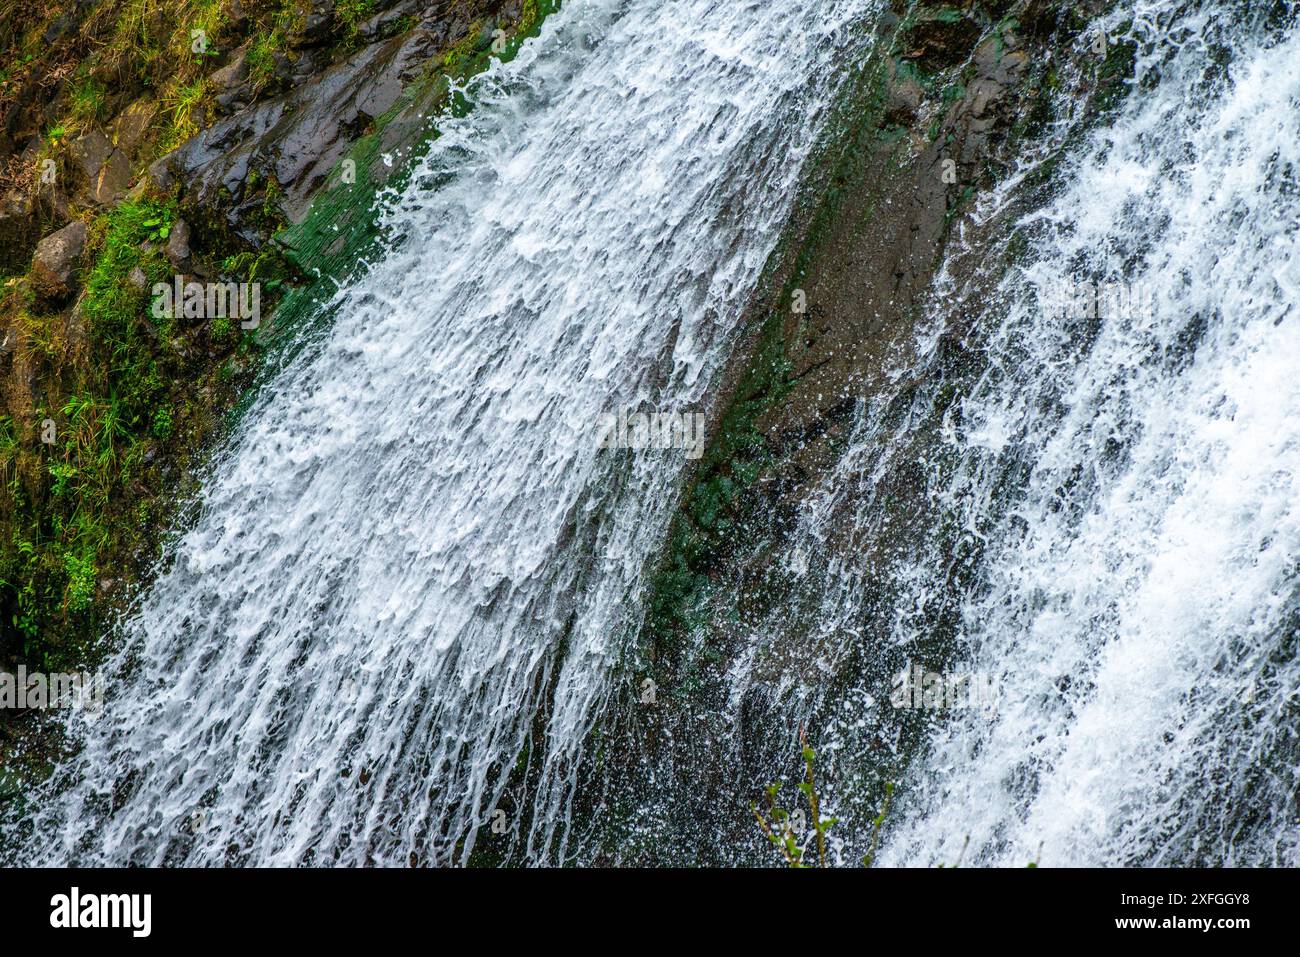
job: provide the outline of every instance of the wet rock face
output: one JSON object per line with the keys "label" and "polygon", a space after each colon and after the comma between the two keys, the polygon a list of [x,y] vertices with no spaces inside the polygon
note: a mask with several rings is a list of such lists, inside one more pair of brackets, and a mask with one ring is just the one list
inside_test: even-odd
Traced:
{"label": "wet rock face", "polygon": [[[824,687],[850,653],[801,616],[821,603],[815,569],[806,575],[784,567],[785,547],[843,453],[860,401],[907,395],[931,383],[895,381],[889,370],[907,367],[918,324],[931,310],[935,273],[943,262],[955,278],[980,274],[970,256],[947,248],[957,229],[976,254],[1002,261],[1004,246],[967,215],[982,191],[991,188],[1033,140],[1031,117],[1041,108],[1050,116],[1051,74],[1086,71],[1072,33],[1058,23],[1066,5],[1024,0],[1018,3],[950,4],[943,8],[899,3],[881,18],[877,68],[853,97],[856,119],[822,173],[826,214],[799,226],[789,263],[778,265],[773,286],[751,308],[755,328],[772,319],[755,338],[755,349],[736,353],[726,377],[736,395],[722,398],[717,416],[751,421],[757,441],[695,477],[669,539],[688,545],[671,547],[662,567],[689,572],[685,601],[688,612],[648,635],[660,687],[675,688],[685,660],[696,670],[680,712],[664,712],[665,736],[694,709],[722,711],[731,667],[743,653],[751,686],[743,705],[765,714],[765,695],[789,687]],[[934,435],[918,426],[912,454],[900,454],[888,474],[872,475],[869,486],[890,509],[889,535],[855,540],[854,523],[830,521],[814,561],[886,567],[934,521],[922,466]],[[694,520],[699,503],[727,483],[740,488],[722,509],[731,532],[717,537]],[[969,357],[956,341],[929,375],[959,377]],[[756,651],[748,642],[759,622],[781,634]],[[852,513],[861,490],[840,489],[834,507]],[[715,755],[730,739],[726,728],[702,750]],[[1032,8],[1036,32],[1017,30],[1019,17]],[[863,636],[874,634],[869,610],[864,610]],[[708,433],[714,441],[726,432],[716,420]],[[651,598],[672,607],[673,591]],[[739,778],[752,769],[730,767],[725,773]],[[774,378],[763,378],[764,367],[780,370]],[[892,404],[880,414],[903,415]]]}
{"label": "wet rock face", "polygon": [[[476,21],[507,6],[496,0],[424,4],[411,0],[384,4],[371,20],[359,26],[356,36],[376,40],[341,62],[323,67],[324,53],[313,48],[327,39],[326,24],[333,23],[333,0],[317,0],[304,28],[291,41],[300,51],[280,66],[294,87],[283,95],[247,106],[252,99],[245,45],[211,78],[218,88],[217,107],[233,112],[151,166],[150,175],[161,186],[183,185],[186,201],[223,209],[231,227],[252,243],[264,240],[256,219],[265,197],[255,184],[275,180],[278,202],[288,222],[297,223],[307,214],[313,194],[323,186],[359,137],[370,131],[375,120],[394,107],[406,86],[436,65],[434,59],[449,44],[464,38]],[[417,28],[403,35],[381,41],[385,25],[419,14],[422,18]]]}
{"label": "wet rock face", "polygon": [[951,7],[943,7],[935,10],[922,10],[900,35],[899,41],[902,58],[915,63],[920,69],[932,73],[964,62],[971,48],[984,29],[970,12]]}
{"label": "wet rock face", "polygon": [[42,240],[37,246],[32,266],[32,279],[34,288],[38,296],[50,302],[56,302],[66,299],[72,291],[72,282],[75,269],[85,248],[87,229],[84,223],[78,220],[73,222]]}
{"label": "wet rock face", "polygon": [[272,176],[283,193],[282,208],[291,222],[300,220],[307,210],[310,197],[349,150],[354,138],[396,102],[404,85],[414,77],[433,49],[428,35],[418,30],[411,35],[367,48],[350,60],[330,68],[313,81],[283,97],[254,106],[207,129],[155,166],[154,176],[165,184],[179,179],[193,201],[220,207],[222,190],[231,197],[229,217],[233,226],[246,230],[249,175]]}
{"label": "wet rock face", "polygon": [[[1020,38],[1009,30],[983,39],[975,21],[929,15],[918,20],[925,43],[918,47],[916,27],[900,31],[895,43],[896,56],[884,64],[882,128],[895,134],[875,137],[863,167],[878,171],[845,192],[845,210],[821,242],[826,252],[818,257],[804,287],[808,304],[806,314],[789,314],[784,332],[786,355],[792,360],[794,384],[787,398],[759,423],[769,440],[782,447],[805,446],[795,458],[810,470],[823,460],[826,442],[809,440],[833,429],[853,396],[870,391],[897,336],[911,328],[941,258],[953,215],[969,190],[981,185],[985,164],[1012,121],[1027,60]],[[950,60],[948,72],[928,73],[915,67],[916,62],[932,63]]]}

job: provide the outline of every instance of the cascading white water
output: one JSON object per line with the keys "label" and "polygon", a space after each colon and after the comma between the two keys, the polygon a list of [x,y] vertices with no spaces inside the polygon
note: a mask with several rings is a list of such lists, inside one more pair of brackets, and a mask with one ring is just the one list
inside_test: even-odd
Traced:
{"label": "cascading white water", "polygon": [[[802,504],[800,524],[777,564],[811,596],[815,610],[796,619],[784,605],[747,627],[748,643],[730,670],[730,727],[742,728],[754,693],[816,742],[824,812],[840,818],[831,858],[855,864],[869,848],[885,781],[897,784],[877,862],[890,865],[1300,865],[1300,121],[1300,9],[1243,11],[1243,4],[1123,3],[1079,39],[1132,37],[1139,44],[1131,93],[1102,126],[1079,140],[1082,104],[1072,103],[1045,147],[979,205],[979,244],[1015,217],[1027,172],[1070,141],[1052,199],[1016,223],[1029,245],[1018,264],[970,268],[987,249],[953,243],[926,321],[894,348],[877,390],[861,398],[848,448]],[[993,681],[993,707],[900,710],[890,681],[911,661]],[[1046,308],[1061,290],[1097,281],[1126,283],[1126,301],[1102,301],[1100,317]],[[755,667],[806,634],[804,672]],[[850,690],[826,692],[826,677],[849,673]]]}
{"label": "cascading white water", "polygon": [[[1300,814],[1297,799],[1300,590],[1300,73],[1300,28],[1262,30],[1239,10],[1147,0],[1114,12],[1105,24],[1113,33],[1129,18],[1139,47],[1134,93],[1076,159],[1063,191],[1024,224],[1036,241],[1028,265],[1001,282],[1008,309],[986,312],[988,369],[952,419],[944,441],[957,462],[941,491],[946,509],[972,535],[984,537],[979,582],[960,612],[970,669],[1001,678],[997,710],[957,712],[938,734],[882,852],[885,863],[954,863],[970,838],[964,862],[1022,865],[1041,856],[1043,864],[1299,864]],[[1112,308],[1097,320],[1044,315],[1032,290],[1094,279],[1127,279],[1155,308]],[[1009,497],[1000,482],[1021,474]]]}
{"label": "cascading white water", "polygon": [[602,705],[624,638],[638,623],[642,570],[661,538],[684,456],[600,454],[597,417],[628,405],[673,412],[701,406],[746,299],[774,245],[841,70],[842,43],[821,42],[863,18],[870,0],[675,0],[570,0],[510,64],[496,66],[472,84],[473,112],[441,124],[442,135],[385,218],[397,241],[369,273],[338,295],[332,327],[266,386],[214,468],[196,522],[175,547],[172,562],[125,626],[125,647],[108,668],[108,712],[93,725],[74,724],[81,751],[46,792],[36,794],[22,861],[121,864],[449,863],[467,860],[538,715],[546,719],[544,742],[528,755],[539,775],[534,807],[510,823],[531,859],[564,859],[572,785],[583,740]]}

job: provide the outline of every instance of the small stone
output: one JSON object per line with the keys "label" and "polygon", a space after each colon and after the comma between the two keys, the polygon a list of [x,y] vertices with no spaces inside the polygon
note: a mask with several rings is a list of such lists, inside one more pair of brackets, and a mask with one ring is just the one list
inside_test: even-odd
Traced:
{"label": "small stone", "polygon": [[157,112],[157,102],[152,97],[145,96],[131,103],[114,122],[111,128],[111,138],[113,145],[127,155],[133,155],[143,140],[148,129]]}
{"label": "small stone", "polygon": [[150,285],[147,277],[143,270],[138,265],[132,268],[127,277],[127,281],[130,286],[140,292],[146,291]]}
{"label": "small stone", "polygon": [[223,92],[234,89],[243,83],[249,74],[247,60],[249,44],[245,44],[233,53],[230,60],[226,65],[215,71],[208,78],[208,86],[218,92]]}
{"label": "small stone", "polygon": [[91,129],[75,141],[69,148],[69,153],[87,180],[92,182],[107,160],[114,148],[106,135],[100,129]]}
{"label": "small stone", "polygon": [[148,168],[148,176],[155,186],[161,189],[169,189],[176,181],[171,169],[171,162],[177,151],[173,151],[153,162]]}
{"label": "small stone", "polygon": [[190,270],[191,264],[191,252],[189,244],[190,232],[188,225],[183,219],[178,219],[171,228],[164,253],[169,262],[179,271],[186,272]]}
{"label": "small stone", "polygon": [[87,233],[85,223],[77,220],[41,240],[36,249],[31,272],[33,285],[38,295],[53,302],[63,299],[71,292],[73,271],[84,249]]}
{"label": "small stone", "polygon": [[107,205],[115,203],[131,184],[131,166],[126,154],[114,146],[103,132],[93,128],[77,140],[70,149],[70,154],[84,176],[87,184],[86,198],[98,205]]}

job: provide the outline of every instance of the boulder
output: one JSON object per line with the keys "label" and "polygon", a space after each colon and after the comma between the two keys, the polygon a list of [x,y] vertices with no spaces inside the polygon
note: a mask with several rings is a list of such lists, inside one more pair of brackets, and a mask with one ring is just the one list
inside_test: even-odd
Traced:
{"label": "boulder", "polygon": [[65,299],[72,290],[74,272],[85,247],[87,230],[84,222],[77,220],[41,240],[37,245],[32,265],[31,275],[34,289],[41,298],[54,302]]}
{"label": "boulder", "polygon": [[129,160],[124,152],[113,145],[105,133],[97,129],[92,129],[76,141],[70,149],[70,154],[86,181],[86,187],[81,196],[97,205],[109,205],[115,202],[124,194],[131,184],[131,168]]}

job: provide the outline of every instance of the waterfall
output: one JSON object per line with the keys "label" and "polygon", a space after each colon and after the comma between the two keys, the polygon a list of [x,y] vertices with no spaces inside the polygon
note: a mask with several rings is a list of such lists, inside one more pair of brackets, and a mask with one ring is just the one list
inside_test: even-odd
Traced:
{"label": "waterfall", "polygon": [[643,575],[661,540],[687,458],[673,450],[600,451],[600,417],[628,408],[678,413],[704,409],[743,308],[775,245],[836,86],[849,33],[868,11],[868,0],[676,0],[571,0],[519,54],[471,82],[469,114],[441,121],[441,135],[383,216],[389,245],[369,270],[337,294],[324,330],[264,386],[210,471],[197,515],[122,628],[121,646],[105,669],[108,705],[99,720],[72,719],[78,752],[32,800],[14,861],[31,863],[220,865],[466,863],[520,763],[536,783],[532,807],[513,809],[506,827],[518,859],[565,861],[575,778],[585,738],[598,717],[626,639],[638,627]]}
{"label": "waterfall", "polygon": [[[1300,863],[1298,636],[1300,629],[1300,317],[1300,38],[1293,7],[1269,27],[1266,12],[1229,4],[1154,2],[1121,5],[1102,26],[1117,33],[1128,20],[1139,51],[1133,91],[1119,112],[1081,148],[1058,195],[1021,224],[1033,238],[1027,262],[1000,283],[1006,309],[986,312],[988,367],[947,426],[954,463],[938,492],[962,529],[982,539],[978,583],[966,596],[959,616],[970,669],[997,677],[1000,699],[991,714],[968,711],[938,733],[903,820],[888,842],[886,861],[953,862],[969,837],[968,862],[1130,865],[1290,865]],[[1041,292],[1083,280],[1123,283],[1133,295],[1092,309],[1043,310]]]}
{"label": "waterfall", "polygon": [[[823,779],[839,776],[828,814],[856,806],[856,831],[840,837],[856,861],[868,845],[885,778],[897,787],[877,860],[890,865],[1300,865],[1300,660],[1300,314],[1300,37],[1294,10],[1143,0],[1120,5],[1077,42],[1088,44],[1100,29],[1137,43],[1130,95],[1094,129],[1069,116],[1057,134],[1068,146],[1051,198],[1028,213],[1015,208],[1024,169],[979,206],[977,228],[1007,216],[1027,244],[1017,263],[995,275],[956,267],[972,250],[955,242],[921,331],[895,351],[891,386],[860,398],[853,440],[818,494],[810,497],[784,564],[816,581],[818,641],[828,661],[867,660],[849,693],[800,712],[821,715],[815,736],[827,754]],[[900,714],[890,683],[918,660],[939,673],[977,676],[997,691],[991,705]],[[755,679],[742,667],[732,676],[738,701]],[[780,627],[774,619],[755,629],[756,650]],[[917,488],[906,509],[893,502]]]}
{"label": "waterfall", "polygon": [[[570,0],[514,58],[469,82],[465,116],[448,116],[405,187],[384,199],[382,254],[338,293],[258,392],[212,464],[196,511],[116,635],[103,713],[68,717],[74,753],[7,824],[5,863],[187,865],[566,863],[622,859],[573,827],[595,739],[634,765],[617,811],[648,848],[638,860],[750,861],[769,849],[735,800],[767,769],[782,741],[743,740],[745,731],[806,729],[816,749],[822,811],[836,818],[830,860],[895,865],[1300,865],[1300,30],[1295,2],[1122,0],[1074,41],[1134,44],[1130,89],[1100,115],[1065,102],[1039,144],[955,226],[923,317],[891,327],[887,362],[853,398],[852,429],[801,488],[796,526],[758,544],[790,595],[728,622],[722,713],[685,715],[664,756],[614,737],[650,579],[689,468],[687,449],[602,449],[605,421],[621,412],[710,413],[746,311],[763,281],[878,4],[873,0]],[[987,691],[977,705],[899,699],[897,685],[914,668]],[[886,787],[894,800],[877,834]]]}

